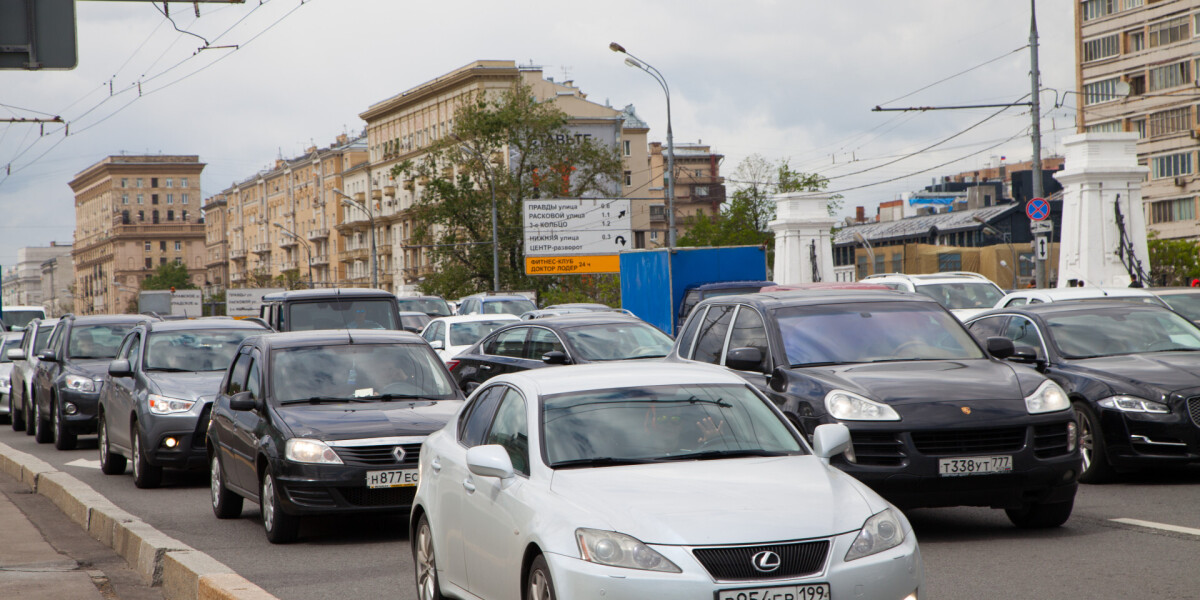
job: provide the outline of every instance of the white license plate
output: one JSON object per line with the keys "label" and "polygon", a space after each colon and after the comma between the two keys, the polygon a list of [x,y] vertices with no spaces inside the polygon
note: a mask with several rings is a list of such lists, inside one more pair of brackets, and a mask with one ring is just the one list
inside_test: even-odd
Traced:
{"label": "white license plate", "polygon": [[1012,471],[1012,456],[983,456],[978,457],[944,458],[939,460],[939,475],[946,477],[1007,473]]}
{"label": "white license plate", "polygon": [[818,584],[782,586],[721,590],[716,593],[717,600],[831,600],[830,584],[820,583]]}
{"label": "white license plate", "polygon": [[407,487],[417,486],[418,480],[418,469],[408,469],[406,470],[370,471],[366,474],[367,488],[384,488]]}

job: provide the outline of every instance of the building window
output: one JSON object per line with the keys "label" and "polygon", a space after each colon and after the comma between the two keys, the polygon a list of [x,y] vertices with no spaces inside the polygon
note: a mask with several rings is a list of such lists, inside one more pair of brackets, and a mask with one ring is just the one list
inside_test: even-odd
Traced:
{"label": "building window", "polygon": [[657,241],[659,236],[658,235],[658,231],[653,229],[650,233],[650,239],[653,241]]}
{"label": "building window", "polygon": [[886,257],[881,253],[875,255],[874,260],[873,271],[875,274],[884,273],[885,271],[885,261]]}
{"label": "building window", "polygon": [[140,210],[138,212],[138,220],[139,222],[144,221],[144,211]]}
{"label": "building window", "polygon": [[164,241],[159,242],[160,251],[165,252],[167,248],[165,239]]}
{"label": "building window", "polygon": [[173,188],[173,179],[171,178],[166,178],[165,181],[165,187],[169,188]]}
{"label": "building window", "polygon": [[892,255],[892,273],[904,273],[904,266],[903,253],[901,252]]}
{"label": "building window", "polygon": [[169,204],[173,204],[174,202],[174,195],[172,194],[167,194],[166,197],[166,203]]}
{"label": "building window", "polygon": [[187,221],[187,217],[188,215],[186,210],[184,210],[183,212],[182,210],[181,219],[183,221]]}
{"label": "building window", "polygon": [[159,195],[157,194],[151,194],[151,202],[154,206],[155,205],[159,204]]}
{"label": "building window", "polygon": [[1145,49],[1145,35],[1144,31],[1139,29],[1139,30],[1127,32],[1127,47],[1126,52],[1129,53],[1140,51]]}
{"label": "building window", "polygon": [[151,269],[152,267],[152,258],[146,256],[145,261],[145,268],[147,269]]}
{"label": "building window", "polygon": [[122,194],[122,204],[127,205],[129,204],[129,198],[128,194]]}
{"label": "building window", "polygon": [[1146,136],[1146,119],[1142,118],[1131,121],[1132,129],[1130,130],[1137,132],[1139,139],[1144,139]]}
{"label": "building window", "polygon": [[1083,46],[1084,58],[1084,62],[1094,61],[1118,55],[1119,53],[1119,33],[1084,41]]}
{"label": "building window", "polygon": [[121,214],[122,224],[130,224],[130,212],[127,210],[123,210]]}
{"label": "building window", "polygon": [[1086,131],[1090,133],[1105,132],[1118,132],[1123,131],[1121,121],[1110,121],[1086,126]]}
{"label": "building window", "polygon": [[1155,91],[1191,84],[1191,61],[1189,60],[1149,69],[1149,91]]}
{"label": "building window", "polygon": [[623,140],[623,152],[625,156],[631,156],[631,140]]}
{"label": "building window", "polygon": [[180,251],[182,250],[182,246],[181,241],[175,241],[174,243],[174,247],[175,251]]}
{"label": "building window", "polygon": [[1149,40],[1149,45],[1151,48],[1163,46],[1183,40],[1189,37],[1189,17],[1185,16],[1150,24],[1148,28]]}
{"label": "building window", "polygon": [[1192,154],[1189,152],[1178,153],[1154,157],[1151,160],[1151,179],[1157,179],[1173,177],[1192,173]]}
{"label": "building window", "polygon": [[174,219],[174,211],[172,210],[168,210],[167,213],[167,220],[169,221],[173,221]]}
{"label": "building window", "polygon": [[1191,107],[1180,108],[1152,113],[1148,116],[1148,135],[1152,137],[1190,130],[1191,120]]}
{"label": "building window", "polygon": [[136,178],[135,183],[137,188],[142,188],[143,186],[143,179],[141,178]]}
{"label": "building window", "polygon": [[1152,202],[1151,204],[1151,224],[1182,221],[1190,221],[1195,219],[1195,202],[1193,197]]}
{"label": "building window", "polygon": [[1020,253],[1018,261],[1019,265],[1019,275],[1022,277],[1034,277],[1036,267],[1035,254],[1031,252],[1026,253]]}
{"label": "building window", "polygon": [[1082,3],[1082,10],[1083,20],[1086,21],[1106,16],[1116,11],[1116,0],[1084,0]]}
{"label": "building window", "polygon": [[624,186],[632,186],[632,171],[628,171],[624,171]]}
{"label": "building window", "polygon": [[128,186],[128,179],[126,178],[121,178],[120,183],[120,187],[123,188],[127,188]]}
{"label": "building window", "polygon": [[1084,95],[1085,105],[1089,105],[1116,100],[1118,97],[1116,90],[1117,83],[1120,81],[1119,77],[1112,78],[1090,83],[1084,84]]}
{"label": "building window", "polygon": [[961,271],[962,269],[961,253],[956,252],[952,253],[943,253],[938,255],[938,264],[939,272]]}
{"label": "building window", "polygon": [[153,211],[152,212],[152,223],[155,224],[159,223],[159,211],[155,210]]}
{"label": "building window", "polygon": [[693,186],[693,195],[697,197],[707,197],[710,192],[709,186]]}
{"label": "building window", "polygon": [[181,183],[180,187],[183,188],[188,188],[189,186],[189,182],[187,177],[184,177],[180,179]]}
{"label": "building window", "polygon": [[857,279],[863,279],[869,275],[867,271],[867,258],[865,254],[856,256],[856,267]]}
{"label": "building window", "polygon": [[1143,6],[1145,0],[1123,0],[1123,6],[1122,10],[1131,10]]}
{"label": "building window", "polygon": [[1127,77],[1127,82],[1130,87],[1130,96],[1139,96],[1146,93],[1146,78],[1144,74],[1140,75],[1132,75]]}
{"label": "building window", "polygon": [[185,205],[189,203],[189,195],[186,193],[182,194],[181,195],[181,204]]}
{"label": "building window", "polygon": [[145,241],[144,244],[144,250],[146,251],[150,251],[152,250],[152,246],[150,241]]}
{"label": "building window", "polygon": [[137,194],[136,198],[137,204],[141,205],[144,204],[144,195],[142,194]]}
{"label": "building window", "polygon": [[159,187],[158,182],[158,178],[151,178],[151,182],[150,186],[151,188],[155,188]]}
{"label": "building window", "polygon": [[159,264],[161,265],[165,265],[167,261],[166,257],[160,257],[159,260]]}

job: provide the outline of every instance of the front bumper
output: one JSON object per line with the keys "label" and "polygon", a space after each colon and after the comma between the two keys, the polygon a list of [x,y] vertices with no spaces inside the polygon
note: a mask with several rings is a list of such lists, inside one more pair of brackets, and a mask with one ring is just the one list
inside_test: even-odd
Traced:
{"label": "front bumper", "polygon": [[369,488],[366,484],[368,471],[416,470],[418,457],[414,454],[403,463],[394,465],[364,466],[351,464],[335,465],[320,465],[296,463],[285,460],[274,466],[276,483],[281,498],[280,505],[286,514],[299,515],[346,513],[373,513],[408,512],[412,508],[417,486],[386,488]]}
{"label": "front bumper", "polygon": [[1106,453],[1112,466],[1122,470],[1130,470],[1142,467],[1181,465],[1200,461],[1200,423],[1189,414],[1189,408],[1194,408],[1196,415],[1200,415],[1200,398],[1190,398],[1186,402],[1172,403],[1172,412],[1164,414],[1142,413],[1131,413],[1095,407],[1099,412],[1100,427],[1106,444]]}
{"label": "front bumper", "polygon": [[[59,406],[55,407],[56,411],[61,411],[62,425],[66,432],[72,434],[93,434],[97,432],[98,419],[97,421],[99,393],[85,393],[59,388]],[[70,414],[66,409],[68,404],[72,404],[75,408],[74,414]]]}
{"label": "front bumper", "polygon": [[829,583],[832,598],[863,600],[900,600],[923,586],[923,565],[915,537],[910,531],[901,545],[883,552],[846,563],[843,558],[857,535],[858,531],[833,537],[825,567],[821,573],[801,578],[748,581],[716,581],[686,547],[650,545],[654,549],[680,567],[682,573],[668,573],[612,567],[585,561],[577,557],[549,553],[545,554],[558,597],[603,600],[677,600],[716,599],[721,590],[759,590],[771,587]]}

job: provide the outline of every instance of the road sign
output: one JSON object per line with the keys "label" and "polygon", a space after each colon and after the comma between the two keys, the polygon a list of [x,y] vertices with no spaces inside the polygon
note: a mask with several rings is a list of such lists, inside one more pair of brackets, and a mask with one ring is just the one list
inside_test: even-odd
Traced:
{"label": "road sign", "polygon": [[283,288],[233,288],[226,290],[226,315],[236,317],[242,317],[259,316],[262,296],[271,293],[283,292]]}
{"label": "road sign", "polygon": [[1039,236],[1034,239],[1035,258],[1038,260],[1049,260],[1049,251],[1050,243],[1048,237],[1044,236]]}
{"label": "road sign", "polygon": [[201,301],[201,290],[194,289],[192,290],[179,290],[171,292],[170,301],[170,313],[174,316],[185,316],[191,318],[195,318],[201,316],[202,312]]}
{"label": "road sign", "polygon": [[631,201],[627,199],[610,199],[562,199],[528,200],[524,201],[524,243],[526,256],[592,256],[617,253],[632,248],[632,236]]}
{"label": "road sign", "polygon": [[1032,221],[1030,225],[1030,230],[1034,235],[1041,234],[1051,234],[1054,228],[1052,221]]}
{"label": "road sign", "polygon": [[526,256],[526,274],[531,275],[593,274],[606,273],[620,273],[619,255],[614,254],[608,255],[536,257],[532,256]]}
{"label": "road sign", "polygon": [[1026,205],[1026,212],[1028,217],[1034,221],[1042,221],[1048,218],[1050,214],[1050,206],[1047,200],[1039,196],[1028,201]]}
{"label": "road sign", "polygon": [[75,4],[74,0],[40,0],[33,2],[18,0],[0,0],[0,69],[36,70],[41,69],[74,69],[77,63]]}

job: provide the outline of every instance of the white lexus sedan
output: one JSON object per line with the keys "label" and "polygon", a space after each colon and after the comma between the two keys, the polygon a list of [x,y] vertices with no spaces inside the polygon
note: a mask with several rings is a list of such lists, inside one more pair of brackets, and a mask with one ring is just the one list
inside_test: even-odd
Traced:
{"label": "white lexus sedan", "polygon": [[532,370],[497,376],[480,387],[446,427],[430,436],[421,449],[419,482],[410,523],[419,599],[467,598],[530,600],[601,598],[605,600],[686,599],[741,600],[916,599],[923,582],[923,566],[913,530],[902,513],[855,479],[828,465],[828,458],[848,449],[850,431],[840,424],[817,427],[812,450],[773,404],[739,377],[722,369],[696,365],[619,363]]}
{"label": "white lexus sedan", "polygon": [[433,318],[424,328],[420,335],[427,341],[444,362],[448,362],[483,337],[501,327],[521,319],[514,316],[505,314],[476,314],[468,315]]}

